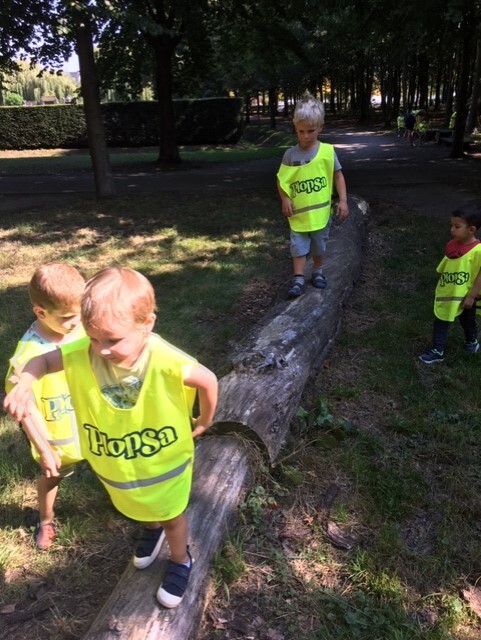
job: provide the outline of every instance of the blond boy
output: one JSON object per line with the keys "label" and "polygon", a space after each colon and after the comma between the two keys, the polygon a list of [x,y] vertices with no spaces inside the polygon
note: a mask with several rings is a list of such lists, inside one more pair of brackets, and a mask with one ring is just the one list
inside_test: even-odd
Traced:
{"label": "blond boy", "polygon": [[[64,372],[59,372],[48,376],[33,385],[32,415],[22,420],[22,427],[30,441],[32,454],[42,471],[37,483],[39,514],[35,535],[37,547],[41,550],[47,550],[55,539],[54,506],[60,481],[72,473],[75,465],[81,458],[75,418]],[[80,321],[80,304],[86,281],[74,267],[64,263],[53,262],[40,266],[34,273],[29,284],[29,296],[36,319],[20,340],[11,359],[6,378],[6,390],[10,390],[28,361],[39,354],[57,350],[63,345],[84,336]]]}
{"label": "blond boy", "polygon": [[337,215],[342,222],[348,215],[347,192],[342,169],[333,146],[317,140],[324,126],[324,105],[312,96],[307,95],[297,103],[294,113],[293,122],[299,143],[286,151],[277,175],[278,192],[281,200],[282,214],[288,219],[290,227],[290,245],[293,269],[293,279],[287,295],[289,299],[297,298],[305,292],[305,272],[307,256],[312,253],[313,266],[311,283],[315,288],[322,289],[327,285],[323,270],[324,256],[331,223],[331,199],[334,185],[338,194]]}
{"label": "blond boy", "polygon": [[[74,402],[83,453],[109,494],[114,506],[126,516],[144,524],[144,533],[134,555],[133,563],[139,570],[149,566],[157,556],[165,534],[169,544],[171,556],[163,582],[157,593],[158,602],[169,608],[176,607],[181,601],[187,587],[193,560],[188,547],[188,525],[185,513],[190,493],[195,439],[211,425],[217,401],[217,380],[214,374],[152,332],[156,318],[153,287],[143,275],[130,269],[116,267],[102,270],[88,281],[81,307],[82,322],[88,337],[57,352],[43,355],[29,363],[12,392],[5,398],[5,407],[14,417],[24,417],[28,410],[25,405],[32,382],[46,374],[64,369]],[[199,397],[199,416],[192,422],[191,416],[196,389]]]}

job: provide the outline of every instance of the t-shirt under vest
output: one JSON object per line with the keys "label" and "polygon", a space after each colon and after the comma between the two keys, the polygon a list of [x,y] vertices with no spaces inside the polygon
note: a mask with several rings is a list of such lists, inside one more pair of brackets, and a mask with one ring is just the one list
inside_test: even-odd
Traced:
{"label": "t-shirt under vest", "polygon": [[[79,445],[76,420],[64,371],[49,374],[32,384],[36,403],[42,415],[46,429],[49,435],[48,442],[60,457],[62,468],[66,468],[82,459]],[[58,349],[60,345],[48,341],[39,334],[34,323],[21,338],[11,359],[5,382],[7,393],[13,386],[11,377],[19,374],[28,361],[36,356]],[[77,340],[85,335],[83,327],[80,325],[63,339],[69,342]],[[31,443],[31,452],[35,460],[39,461],[39,456],[35,447]]]}
{"label": "t-shirt under vest", "polygon": [[[435,291],[434,310],[435,316],[441,320],[452,321],[463,312],[462,301],[472,287],[481,269],[481,243],[477,241],[472,244],[469,250],[465,252],[466,246],[452,240],[447,244],[445,255],[438,266],[437,271],[440,275]],[[451,258],[447,255],[458,256]]]}
{"label": "t-shirt under vest", "polygon": [[317,152],[310,162],[292,166],[281,164],[277,176],[280,187],[292,200],[293,214],[288,220],[292,230],[298,232],[307,232],[323,229],[328,224],[331,213],[331,202],[333,179],[335,167],[335,154],[333,145],[321,142],[318,147]]}
{"label": "t-shirt under vest", "polygon": [[183,370],[186,365],[196,364],[195,360],[153,333],[146,347],[149,354],[145,375],[135,405],[128,407],[117,407],[103,394],[91,365],[88,338],[62,348],[63,362],[77,417],[82,453],[108,492],[115,507],[127,517],[143,522],[169,520],[181,514],[187,506],[191,487],[194,450],[191,419],[195,390],[183,384]]}

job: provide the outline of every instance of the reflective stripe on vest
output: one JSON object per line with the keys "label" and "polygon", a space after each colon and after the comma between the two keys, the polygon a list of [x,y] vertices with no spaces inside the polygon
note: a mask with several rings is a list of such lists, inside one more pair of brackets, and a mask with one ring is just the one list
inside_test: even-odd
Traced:
{"label": "reflective stripe on vest", "polygon": [[326,143],[321,143],[316,155],[309,163],[298,166],[290,166],[281,164],[277,176],[280,188],[288,195],[292,202],[293,214],[288,220],[292,230],[299,232],[308,232],[322,229],[327,226],[331,213],[331,201],[334,170],[334,147]]}
{"label": "reflective stripe on vest", "polygon": [[180,475],[192,463],[192,457],[178,467],[156,477],[142,480],[138,480],[130,482],[114,482],[104,477],[97,473],[96,475],[103,483],[121,490],[127,490],[151,486],[165,481]]}
{"label": "reflective stripe on vest", "polygon": [[60,447],[75,443],[76,442],[76,438],[71,438],[67,439],[58,439],[52,440],[54,439],[47,439],[48,443],[52,446],[58,446]]}

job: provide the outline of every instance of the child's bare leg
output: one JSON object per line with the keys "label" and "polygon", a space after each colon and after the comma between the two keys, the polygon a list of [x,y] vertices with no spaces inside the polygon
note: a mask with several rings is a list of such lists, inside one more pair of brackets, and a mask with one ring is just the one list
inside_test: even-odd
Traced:
{"label": "child's bare leg", "polygon": [[318,289],[323,289],[327,286],[326,280],[322,272],[322,267],[324,263],[324,255],[313,256],[313,260],[312,281],[313,286]]}
{"label": "child's bare leg", "polygon": [[54,509],[54,505],[61,477],[52,477],[48,478],[42,474],[37,481],[38,500],[39,508],[39,523],[36,529],[35,537],[37,548],[44,551],[50,548],[55,538],[55,527],[52,523],[55,516]]}
{"label": "child's bare leg", "polygon": [[292,257],[293,271],[293,281],[291,286],[287,294],[288,299],[298,298],[304,292],[305,286],[305,279],[304,274],[306,263],[306,256],[302,256],[298,257]]}
{"label": "child's bare leg", "polygon": [[55,516],[54,509],[54,505],[56,498],[61,477],[54,477],[48,478],[42,474],[37,481],[38,500],[39,508],[39,516],[40,526],[48,524],[52,522]]}
{"label": "child's bare leg", "polygon": [[171,553],[171,560],[176,563],[182,564],[191,562],[187,553],[188,531],[188,522],[185,514],[181,514],[181,515],[171,520],[165,521],[161,523],[164,529]]}
{"label": "child's bare leg", "polygon": [[306,256],[302,256],[298,257],[293,257],[292,261],[293,263],[293,272],[294,276],[299,276],[304,275],[306,263]]}

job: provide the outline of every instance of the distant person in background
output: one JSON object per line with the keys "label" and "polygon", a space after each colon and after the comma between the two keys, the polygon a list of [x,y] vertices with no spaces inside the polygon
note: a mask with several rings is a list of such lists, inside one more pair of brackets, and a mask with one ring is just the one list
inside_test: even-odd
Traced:
{"label": "distant person in background", "polygon": [[398,138],[402,138],[404,136],[405,130],[404,115],[400,112],[397,118],[397,136]]}
{"label": "distant person in background", "polygon": [[476,300],[481,288],[481,242],[474,235],[481,226],[481,206],[476,202],[459,207],[451,215],[451,239],[446,245],[444,258],[437,267],[437,271],[440,275],[435,292],[434,309],[433,340],[431,349],[418,357],[423,363],[430,364],[443,361],[448,332],[454,321],[458,318],[465,335],[465,349],[471,354],[479,351],[478,333],[476,319]]}
{"label": "distant person in background", "polygon": [[411,110],[408,110],[405,115],[404,119],[404,123],[406,130],[408,142],[410,146],[414,146],[413,137],[413,133],[416,122],[416,118],[414,114]]}
{"label": "distant person in background", "polygon": [[455,111],[452,112],[449,122],[449,126],[448,128],[452,130],[454,129],[456,124],[456,120],[457,112]]}
{"label": "distant person in background", "polygon": [[312,253],[313,267],[311,281],[315,288],[324,289],[327,285],[323,270],[324,256],[331,223],[331,199],[334,185],[338,195],[337,214],[342,222],[349,214],[346,185],[341,166],[333,146],[319,141],[318,137],[322,130],[325,116],[324,105],[312,96],[307,95],[297,103],[293,118],[298,144],[285,151],[277,176],[278,191],[281,201],[282,213],[288,220],[290,227],[290,244],[293,268],[293,279],[287,294],[288,299],[295,299],[305,292],[305,271],[308,254]]}

